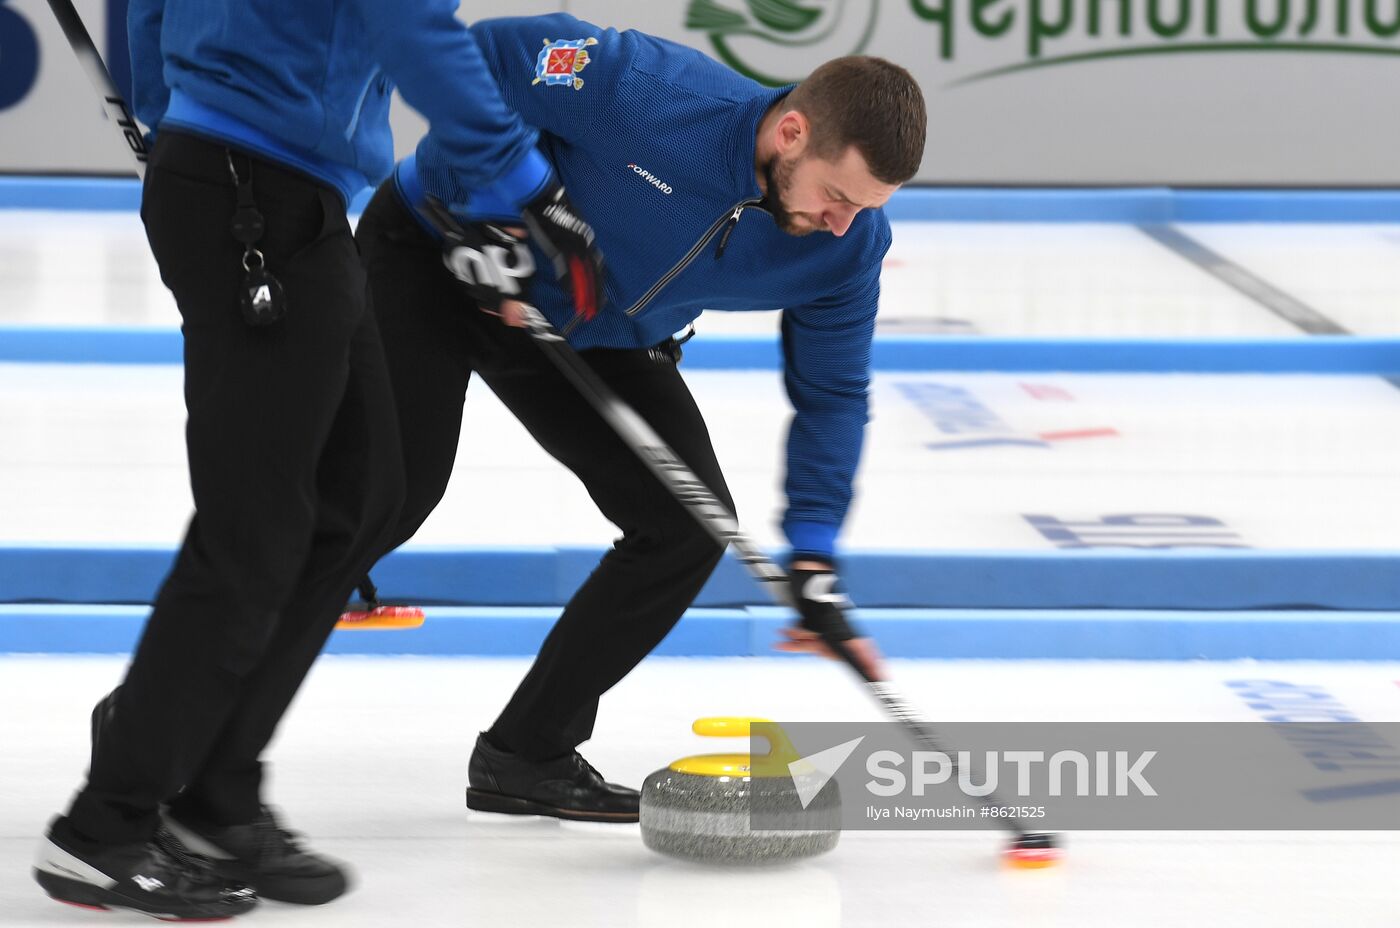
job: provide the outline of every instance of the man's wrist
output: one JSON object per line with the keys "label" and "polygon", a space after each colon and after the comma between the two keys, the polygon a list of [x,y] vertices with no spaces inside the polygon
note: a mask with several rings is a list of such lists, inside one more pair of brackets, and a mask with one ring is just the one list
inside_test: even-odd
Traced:
{"label": "man's wrist", "polygon": [[790,570],[810,570],[821,571],[834,569],[834,563],[828,558],[805,555],[795,555],[790,563]]}

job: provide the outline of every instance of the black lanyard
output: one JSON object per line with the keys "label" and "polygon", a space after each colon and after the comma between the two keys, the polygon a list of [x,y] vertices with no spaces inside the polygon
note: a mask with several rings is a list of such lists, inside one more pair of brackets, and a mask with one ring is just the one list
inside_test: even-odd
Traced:
{"label": "black lanyard", "polygon": [[267,270],[263,253],[255,247],[263,238],[264,220],[256,205],[253,193],[251,164],[246,180],[240,177],[231,151],[226,151],[230,173],[237,190],[237,204],[231,225],[232,236],[245,248],[241,263],[245,273],[240,286],[239,301],[244,321],[253,326],[267,326],[280,320],[287,313],[287,301],[280,282]]}

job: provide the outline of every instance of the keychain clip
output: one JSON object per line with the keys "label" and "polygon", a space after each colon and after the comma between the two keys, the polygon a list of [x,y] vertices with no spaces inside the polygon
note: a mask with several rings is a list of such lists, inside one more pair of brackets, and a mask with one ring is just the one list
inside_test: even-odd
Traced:
{"label": "keychain clip", "polygon": [[246,323],[253,326],[266,326],[279,321],[287,312],[287,302],[281,283],[267,270],[264,254],[255,247],[262,239],[265,228],[264,220],[255,203],[250,167],[248,180],[241,178],[235,165],[232,152],[226,150],[229,170],[237,191],[237,204],[231,224],[231,232],[234,239],[245,247],[241,262],[244,272],[239,295],[240,308]]}

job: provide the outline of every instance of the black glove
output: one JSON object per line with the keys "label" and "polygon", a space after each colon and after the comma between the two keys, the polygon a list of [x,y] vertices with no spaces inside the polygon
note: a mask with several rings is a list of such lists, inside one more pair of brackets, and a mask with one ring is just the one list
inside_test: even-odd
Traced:
{"label": "black glove", "polygon": [[839,589],[840,583],[833,567],[826,566],[819,569],[805,568],[792,568],[789,572],[790,590],[794,607],[800,614],[799,626],[820,635],[825,641],[847,641],[859,636],[850,624],[848,616],[853,606],[846,594]]}
{"label": "black glove", "polygon": [[530,287],[536,268],[533,257],[524,238],[495,223],[475,222],[464,225],[436,199],[428,196],[420,210],[443,238],[443,264],[464,284],[471,298],[481,308],[495,313],[506,299],[528,302]]}
{"label": "black glove", "polygon": [[557,279],[565,283],[572,294],[575,314],[589,320],[595,316],[603,301],[603,256],[596,246],[593,229],[579,216],[561,185],[554,183],[539,196],[522,208],[522,215],[533,241],[553,263]]}

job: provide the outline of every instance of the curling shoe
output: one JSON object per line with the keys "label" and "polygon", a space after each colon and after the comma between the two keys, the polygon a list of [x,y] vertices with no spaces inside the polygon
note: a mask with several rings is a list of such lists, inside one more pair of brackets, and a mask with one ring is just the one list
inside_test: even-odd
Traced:
{"label": "curling shoe", "polygon": [[259,897],[251,887],[219,874],[204,860],[191,853],[164,828],[146,843],[82,849],[51,828],[48,835],[41,841],[34,862],[34,878],[51,898],[74,906],[101,910],[126,909],[169,921],[226,919],[255,909]]}
{"label": "curling shoe", "polygon": [[213,825],[173,811],[165,813],[165,821],[170,830],[193,851],[207,857],[216,871],[227,877],[251,884],[263,899],[302,905],[318,905],[330,902],[346,892],[350,882],[345,865],[300,846],[299,836],[282,828],[270,808],[263,806],[257,819],[248,824],[228,826]]}
{"label": "curling shoe", "polygon": [[640,792],[608,782],[576,751],[546,761],[531,761],[492,745],[483,733],[477,740],[469,765],[469,784],[466,794],[466,806],[472,810],[519,815],[539,815],[577,821],[627,823],[639,821]]}

